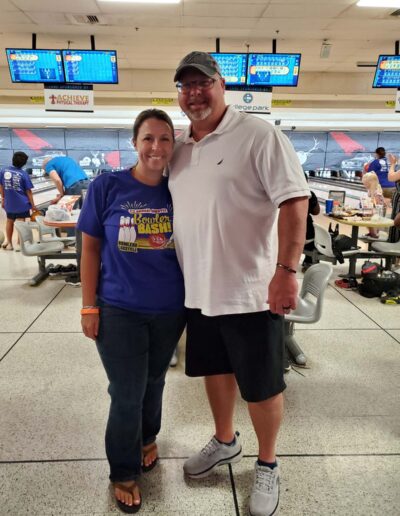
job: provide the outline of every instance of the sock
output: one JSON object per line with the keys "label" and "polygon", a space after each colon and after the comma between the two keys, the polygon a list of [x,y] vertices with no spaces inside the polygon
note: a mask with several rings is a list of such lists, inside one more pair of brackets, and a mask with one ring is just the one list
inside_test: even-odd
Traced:
{"label": "sock", "polygon": [[235,435],[232,441],[227,443],[227,442],[220,441],[220,440],[215,437],[216,440],[221,444],[223,444],[227,446],[233,446],[236,442],[236,437]]}
{"label": "sock", "polygon": [[268,468],[273,469],[278,466],[276,460],[272,463],[265,462],[258,459],[257,462],[258,465],[265,467],[270,467]]}

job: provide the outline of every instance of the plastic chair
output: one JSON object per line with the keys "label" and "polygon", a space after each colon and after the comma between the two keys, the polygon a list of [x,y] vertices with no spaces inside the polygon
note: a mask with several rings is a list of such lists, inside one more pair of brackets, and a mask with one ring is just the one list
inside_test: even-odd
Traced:
{"label": "plastic chair", "polygon": [[[318,258],[330,261],[335,265],[337,263],[337,259],[333,251],[332,244],[332,239],[329,231],[325,228],[314,223],[315,236],[314,239],[314,245],[317,250],[319,254]],[[359,253],[359,249],[351,249],[353,250],[341,251],[344,258],[350,257],[355,255]]]}
{"label": "plastic chair", "polygon": [[[36,216],[35,220],[37,224],[38,228],[40,242],[44,243],[49,242],[62,242],[64,246],[67,246],[75,244],[77,238],[73,237],[58,237],[56,233],[56,228],[48,226],[43,222],[45,216]],[[49,236],[45,238],[46,235],[50,235]]]}
{"label": "plastic chair", "polygon": [[297,304],[297,308],[293,311],[285,316],[285,345],[290,354],[298,365],[306,365],[306,357],[294,338],[294,323],[311,324],[316,322],[321,318],[324,293],[333,270],[331,265],[327,263],[319,263],[310,267],[305,273]]}
{"label": "plastic chair", "polygon": [[42,242],[36,243],[34,240],[31,223],[28,222],[16,221],[14,226],[18,234],[22,253],[26,256],[36,256],[38,261],[39,268],[39,272],[35,277],[30,280],[30,285],[37,285],[47,277],[48,273],[45,263],[46,258],[58,258],[65,245],[60,241],[48,242]]}
{"label": "plastic chair", "polygon": [[371,251],[379,253],[379,255],[383,255],[386,261],[385,266],[386,269],[390,269],[395,257],[400,257],[400,241],[394,243],[390,242],[382,242],[376,241],[371,244]]}

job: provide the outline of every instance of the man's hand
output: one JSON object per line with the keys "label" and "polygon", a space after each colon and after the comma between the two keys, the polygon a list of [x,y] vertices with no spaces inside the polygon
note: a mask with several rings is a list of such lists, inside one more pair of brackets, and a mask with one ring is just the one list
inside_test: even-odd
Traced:
{"label": "man's hand", "polygon": [[55,199],[51,200],[50,203],[51,204],[53,205],[58,203],[63,196],[64,195],[58,194],[60,195],[57,195]]}
{"label": "man's hand", "polygon": [[290,311],[295,309],[297,305],[297,301],[298,285],[295,274],[283,269],[278,268],[276,271],[270,283],[268,293],[268,300],[270,311],[277,314],[282,315],[288,314]]}

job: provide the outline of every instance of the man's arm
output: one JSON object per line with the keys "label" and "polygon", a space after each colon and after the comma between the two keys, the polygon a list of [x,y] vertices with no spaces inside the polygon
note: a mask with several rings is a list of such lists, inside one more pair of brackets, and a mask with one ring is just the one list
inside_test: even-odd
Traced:
{"label": "man's arm", "polygon": [[64,195],[64,189],[63,184],[60,177],[56,171],[52,170],[53,171],[49,172],[49,176],[54,183],[59,193],[58,194],[55,199],[51,201],[51,204],[56,204]]}
{"label": "man's arm", "polygon": [[283,265],[288,268],[277,267],[274,275],[269,286],[268,297],[268,301],[271,312],[283,315],[291,310],[296,308],[297,300],[298,285],[295,274],[286,269],[296,270],[304,246],[306,231],[306,224],[308,209],[308,197],[299,197],[288,200],[281,204],[278,220],[278,235],[279,243],[277,264],[278,263]]}
{"label": "man's arm", "polygon": [[4,208],[4,200],[5,202],[4,193],[4,189],[2,185],[0,185],[0,192],[1,200],[1,204],[0,206]]}

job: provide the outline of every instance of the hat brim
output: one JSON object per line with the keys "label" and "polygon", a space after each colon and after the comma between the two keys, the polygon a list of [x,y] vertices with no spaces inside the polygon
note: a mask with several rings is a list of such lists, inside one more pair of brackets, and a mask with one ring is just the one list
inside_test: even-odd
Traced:
{"label": "hat brim", "polygon": [[210,78],[214,76],[218,71],[214,69],[204,65],[196,64],[185,64],[177,68],[174,78],[174,82],[178,81],[182,73],[186,70],[191,68],[199,71]]}

